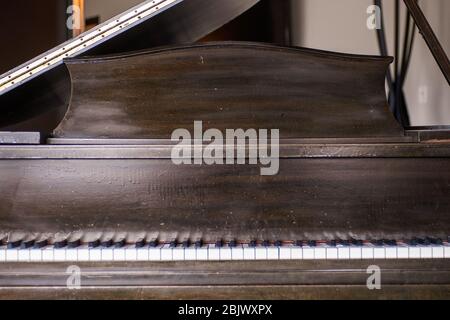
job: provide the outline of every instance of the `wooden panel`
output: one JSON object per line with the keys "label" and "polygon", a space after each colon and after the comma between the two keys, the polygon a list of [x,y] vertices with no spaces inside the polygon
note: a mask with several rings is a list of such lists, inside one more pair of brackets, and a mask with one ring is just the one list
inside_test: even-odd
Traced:
{"label": "wooden panel", "polygon": [[375,158],[369,159],[344,158],[340,159],[280,159],[280,173],[276,176],[259,176],[260,167],[253,165],[192,166],[188,165],[176,166],[169,160],[148,159],[132,160],[117,159],[89,160],[0,160],[0,219],[4,230],[22,230],[42,232],[86,230],[149,231],[160,232],[163,239],[174,234],[183,233],[203,235],[206,239],[230,235],[246,240],[252,237],[274,240],[303,238],[322,239],[346,237],[366,238],[408,238],[416,236],[432,236],[447,237],[450,233],[450,160],[441,158],[391,159]]}
{"label": "wooden panel", "polygon": [[[81,273],[81,290],[68,290],[66,286],[68,275],[66,271],[70,264],[64,263],[41,264],[37,263],[13,263],[0,265],[0,298],[34,298],[121,299],[293,299],[345,299],[386,299],[391,298],[428,299],[449,298],[450,264],[447,260],[414,260],[402,261],[375,260],[371,261],[296,261],[264,262],[225,262],[131,263],[78,263]],[[366,283],[368,275],[366,271],[370,264],[380,266],[382,290],[368,290]]]}
{"label": "wooden panel", "polygon": [[403,137],[404,133],[388,110],[384,87],[384,77],[391,58],[346,55],[303,49],[244,43],[218,43],[159,50],[107,58],[67,61],[71,75],[73,88],[71,104],[65,118],[55,132],[55,137],[76,138],[140,138],[169,139],[174,129],[181,128],[192,129],[194,120],[203,120],[205,128],[231,129],[235,128],[280,129],[281,138],[332,138]]}

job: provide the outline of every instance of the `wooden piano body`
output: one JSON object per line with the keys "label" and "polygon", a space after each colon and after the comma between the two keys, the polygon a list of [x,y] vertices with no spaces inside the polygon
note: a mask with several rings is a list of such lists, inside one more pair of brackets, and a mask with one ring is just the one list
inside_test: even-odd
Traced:
{"label": "wooden piano body", "polygon": [[[0,298],[162,298],[166,299],[227,298],[247,299],[394,298],[450,298],[450,131],[445,128],[401,128],[388,110],[384,88],[384,77],[391,58],[348,55],[315,50],[250,43],[206,43],[162,48],[100,57],[67,59],[65,63],[70,73],[71,93],[69,108],[50,138],[39,144],[2,144],[0,148]],[[279,129],[279,173],[263,177],[257,164],[214,164],[174,164],[171,157],[174,144],[170,135],[178,127],[193,131],[194,121],[203,121],[204,129]],[[381,270],[381,291],[366,285],[372,270]],[[71,286],[75,269],[80,272],[80,287]],[[247,149],[264,147],[250,144]]]}

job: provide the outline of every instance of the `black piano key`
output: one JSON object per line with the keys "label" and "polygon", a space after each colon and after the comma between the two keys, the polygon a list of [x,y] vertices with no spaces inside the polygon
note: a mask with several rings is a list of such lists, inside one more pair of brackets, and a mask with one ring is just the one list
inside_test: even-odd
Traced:
{"label": "black piano key", "polygon": [[17,240],[13,241],[8,241],[7,246],[8,249],[15,249],[20,247],[22,242],[22,240]]}
{"label": "black piano key", "polygon": [[435,245],[443,245],[443,240],[439,238],[435,239]]}
{"label": "black piano key", "polygon": [[329,240],[328,242],[327,240],[327,245],[331,246],[332,247],[336,247],[337,243],[337,241],[335,240]]}
{"label": "black piano key", "polygon": [[424,245],[425,244],[425,240],[421,238],[415,238],[416,241],[418,245]]}
{"label": "black piano key", "polygon": [[123,248],[126,244],[126,240],[125,238],[121,238],[117,240],[116,240],[114,244],[114,248]]}
{"label": "black piano key", "polygon": [[270,241],[266,240],[265,240],[262,242],[262,246],[267,247],[271,246],[270,245]]}
{"label": "black piano key", "polygon": [[154,238],[156,239],[151,239],[149,242],[149,247],[152,248],[156,248],[159,244],[159,243],[158,239]]}
{"label": "black piano key", "polygon": [[229,243],[229,247],[232,248],[236,247],[237,245],[237,244],[236,240],[231,240]]}
{"label": "black piano key", "polygon": [[54,243],[54,248],[57,249],[61,249],[66,247],[67,245],[67,239],[63,239],[65,240],[59,240]]}
{"label": "black piano key", "polygon": [[78,247],[81,246],[81,239],[75,239],[77,240],[72,240],[68,242],[67,246],[69,247],[67,248],[73,249]]}
{"label": "black piano key", "polygon": [[411,239],[408,241],[408,243],[411,247],[412,246],[417,246],[418,244],[417,239],[415,238]]}
{"label": "black piano key", "polygon": [[174,248],[177,247],[178,243],[176,239],[170,241],[169,246],[170,248]]}
{"label": "black piano key", "polygon": [[350,240],[350,244],[353,246],[359,247],[363,246],[363,241],[359,239],[355,239],[353,238],[351,239]]}
{"label": "black piano key", "polygon": [[383,246],[383,242],[384,243],[382,239],[378,240],[373,240],[372,243],[373,245],[378,246]]}
{"label": "black piano key", "polygon": [[99,247],[101,243],[100,240],[101,239],[98,239],[91,241],[88,243],[88,247],[91,248],[95,248]]}
{"label": "black piano key", "polygon": [[384,239],[383,241],[383,245],[388,246],[396,246],[397,242],[396,244],[396,240],[392,240]]}
{"label": "black piano key", "polygon": [[189,239],[187,239],[182,242],[182,247],[185,248],[189,248],[191,244],[191,243]]}
{"label": "black piano key", "polygon": [[275,241],[274,245],[277,247],[281,247],[283,243],[282,241],[278,240],[276,241]]}
{"label": "black piano key", "polygon": [[42,239],[37,241],[36,241],[33,247],[35,249],[41,249],[47,246],[48,244],[48,240],[46,239]]}
{"label": "black piano key", "polygon": [[223,246],[223,242],[220,238],[220,240],[217,240],[215,244],[215,247],[220,248]]}
{"label": "black piano key", "polygon": [[339,240],[339,244],[346,247],[350,246],[350,241],[348,240]]}
{"label": "black piano key", "polygon": [[109,248],[113,246],[113,242],[114,243],[112,238],[108,239],[105,239],[101,241],[101,247],[105,248]]}
{"label": "black piano key", "polygon": [[252,247],[253,248],[257,246],[257,241],[255,240],[251,240],[249,243],[249,247]]}
{"label": "black piano key", "polygon": [[304,246],[303,245],[303,241],[301,240],[296,240],[295,242],[295,246],[300,247]]}
{"label": "black piano key", "polygon": [[200,248],[203,246],[203,242],[202,239],[199,239],[195,241],[195,248]]}
{"label": "black piano key", "polygon": [[317,246],[317,242],[314,240],[309,240],[308,242],[308,246],[311,247],[316,247]]}
{"label": "black piano key", "polygon": [[32,240],[27,240],[22,242],[20,248],[23,249],[28,249],[34,246],[35,242],[35,239],[30,239]]}
{"label": "black piano key", "polygon": [[145,238],[141,238],[137,240],[135,244],[135,247],[138,248],[142,248],[146,245],[146,241]]}

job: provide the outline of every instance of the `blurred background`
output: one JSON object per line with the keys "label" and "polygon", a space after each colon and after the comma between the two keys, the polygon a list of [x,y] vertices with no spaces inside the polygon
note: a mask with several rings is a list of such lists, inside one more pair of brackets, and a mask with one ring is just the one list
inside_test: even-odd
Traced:
{"label": "blurred background", "polygon": [[[201,41],[238,40],[267,42],[349,53],[379,55],[380,51],[378,46],[376,30],[371,30],[367,27],[368,7],[373,4],[373,0],[262,0],[255,7],[207,37]],[[0,13],[0,36],[3,41],[2,49],[0,53],[0,74],[69,39],[107,20],[141,2],[141,0],[16,0],[14,1],[3,1]],[[404,87],[407,108],[411,125],[417,126],[432,125],[450,125],[450,93],[449,86],[420,34],[416,31],[410,66]],[[418,0],[421,7],[448,55],[450,50],[450,0]],[[386,36],[390,55],[394,55],[395,23],[395,0],[383,0],[383,10]],[[406,8],[401,0],[399,25],[403,27],[406,16]],[[74,14],[79,14],[81,23],[67,27],[74,22],[72,18]]]}

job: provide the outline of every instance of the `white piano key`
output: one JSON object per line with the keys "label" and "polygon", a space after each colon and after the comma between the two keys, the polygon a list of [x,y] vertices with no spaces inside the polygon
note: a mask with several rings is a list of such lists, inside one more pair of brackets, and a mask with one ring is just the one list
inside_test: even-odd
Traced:
{"label": "white piano key", "polygon": [[101,248],[93,248],[89,250],[89,261],[92,261],[97,262],[102,260]]}
{"label": "white piano key", "polygon": [[421,254],[421,258],[424,259],[431,259],[432,257],[432,248],[430,247],[422,247],[420,248]]}
{"label": "white piano key", "polygon": [[362,251],[362,259],[374,259],[374,248],[370,246],[364,246],[361,251]]}
{"label": "white piano key", "polygon": [[223,247],[221,248],[220,249],[220,260],[223,261],[227,261],[232,260],[232,252],[231,248],[227,247]]}
{"label": "white piano key", "polygon": [[113,260],[116,261],[126,261],[126,258],[125,247],[121,247],[123,248],[114,248],[113,251]]}
{"label": "white piano key", "polygon": [[290,260],[291,258],[291,252],[292,247],[290,246],[283,246],[279,248],[279,256],[280,260]]}
{"label": "white piano key", "polygon": [[139,261],[149,261],[149,248],[146,247],[136,248],[136,260]]}
{"label": "white piano key", "polygon": [[253,247],[247,246],[249,245],[244,245],[244,260],[254,260],[256,259],[255,248]]}
{"label": "white piano key", "polygon": [[173,248],[170,247],[170,244],[165,244],[161,249],[161,261],[172,261],[173,259]]}
{"label": "white piano key", "polygon": [[450,246],[448,245],[447,244],[444,248],[444,257],[446,258],[450,258]]}
{"label": "white piano key", "polygon": [[374,259],[384,259],[386,258],[386,254],[385,247],[374,247]]}
{"label": "white piano key", "polygon": [[412,259],[419,259],[421,257],[420,248],[421,247],[409,247],[409,258]]}
{"label": "white piano key", "polygon": [[302,248],[297,246],[293,246],[291,249],[291,259],[294,260],[299,260],[303,259],[303,250]]}
{"label": "white piano key", "polygon": [[303,247],[303,259],[308,260],[313,260],[314,258],[314,249],[310,247]]}
{"label": "white piano key", "polygon": [[267,248],[263,246],[259,246],[255,248],[255,259],[258,260],[267,260]]}
{"label": "white piano key", "polygon": [[42,250],[42,261],[47,262],[55,261],[54,260],[54,251],[53,246],[48,246],[43,249]]}
{"label": "white piano key", "polygon": [[395,247],[389,247],[385,248],[386,259],[397,259],[397,248]]}
{"label": "white piano key", "polygon": [[329,260],[334,260],[338,259],[338,248],[333,247],[330,247],[326,248],[326,253],[327,257],[325,257]]}
{"label": "white piano key", "polygon": [[7,249],[6,252],[6,261],[9,262],[14,262],[18,261],[18,249]]}
{"label": "white piano key", "polygon": [[163,245],[159,245],[159,246],[149,248],[148,250],[143,248],[143,249],[147,251],[148,255],[148,260],[151,261],[161,261],[162,259],[161,250],[163,247]]}
{"label": "white piano key", "polygon": [[434,246],[436,247],[432,247],[432,254],[433,258],[437,259],[441,259],[444,258],[444,247],[442,246]]}
{"label": "white piano key", "polygon": [[101,260],[104,261],[113,261],[113,248],[102,248],[101,251]]}
{"label": "white piano key", "polygon": [[208,256],[209,260],[214,261],[219,261],[220,259],[220,248],[218,248],[213,244],[208,246]]}
{"label": "white piano key", "polygon": [[33,262],[41,262],[42,260],[42,249],[30,249],[30,261]]}
{"label": "white piano key", "polygon": [[237,245],[237,246],[232,248],[232,260],[243,260],[244,258],[244,250],[242,245]]}
{"label": "white piano key", "polygon": [[137,248],[133,245],[131,245],[125,248],[125,253],[126,261],[136,261],[137,259]]}
{"label": "white piano key", "polygon": [[197,250],[202,250],[199,248],[195,248],[195,246],[192,246],[188,248],[185,248],[184,257],[185,260],[188,261],[195,261],[198,259],[197,256]]}
{"label": "white piano key", "polygon": [[348,247],[338,247],[338,259],[350,259],[350,248]]}
{"label": "white piano key", "polygon": [[78,248],[78,252],[77,257],[78,255],[78,261],[84,262],[89,261],[89,248],[86,246],[82,246]]}
{"label": "white piano key", "polygon": [[196,259],[199,261],[207,261],[209,259],[208,254],[208,246],[202,246],[204,247],[198,248],[196,250]]}
{"label": "white piano key", "polygon": [[78,261],[78,250],[76,249],[67,249],[66,252],[66,260],[64,261],[68,261],[73,262]]}
{"label": "white piano key", "polygon": [[0,262],[5,262],[6,260],[6,247],[0,247]]}
{"label": "white piano key", "polygon": [[267,259],[270,260],[279,260],[279,248],[277,247],[267,247]]}
{"label": "white piano key", "polygon": [[56,249],[54,250],[53,259],[54,261],[61,262],[66,261],[66,249],[62,248],[58,249]]}
{"label": "white piano key", "polygon": [[362,259],[362,248],[360,247],[351,247],[350,250],[350,259],[358,259],[358,260]]}
{"label": "white piano key", "polygon": [[175,261],[184,261],[185,259],[185,248],[181,246],[176,246],[178,247],[172,248],[172,260]]}
{"label": "white piano key", "polygon": [[406,247],[399,246],[397,249],[397,258],[400,259],[408,259],[409,257],[409,249],[410,248]]}
{"label": "white piano key", "polygon": [[28,249],[19,249],[18,252],[18,261],[21,262],[29,262],[30,260],[30,250]]}
{"label": "white piano key", "polygon": [[315,248],[314,258],[317,260],[325,260],[326,258],[326,248],[322,247],[319,247]]}

